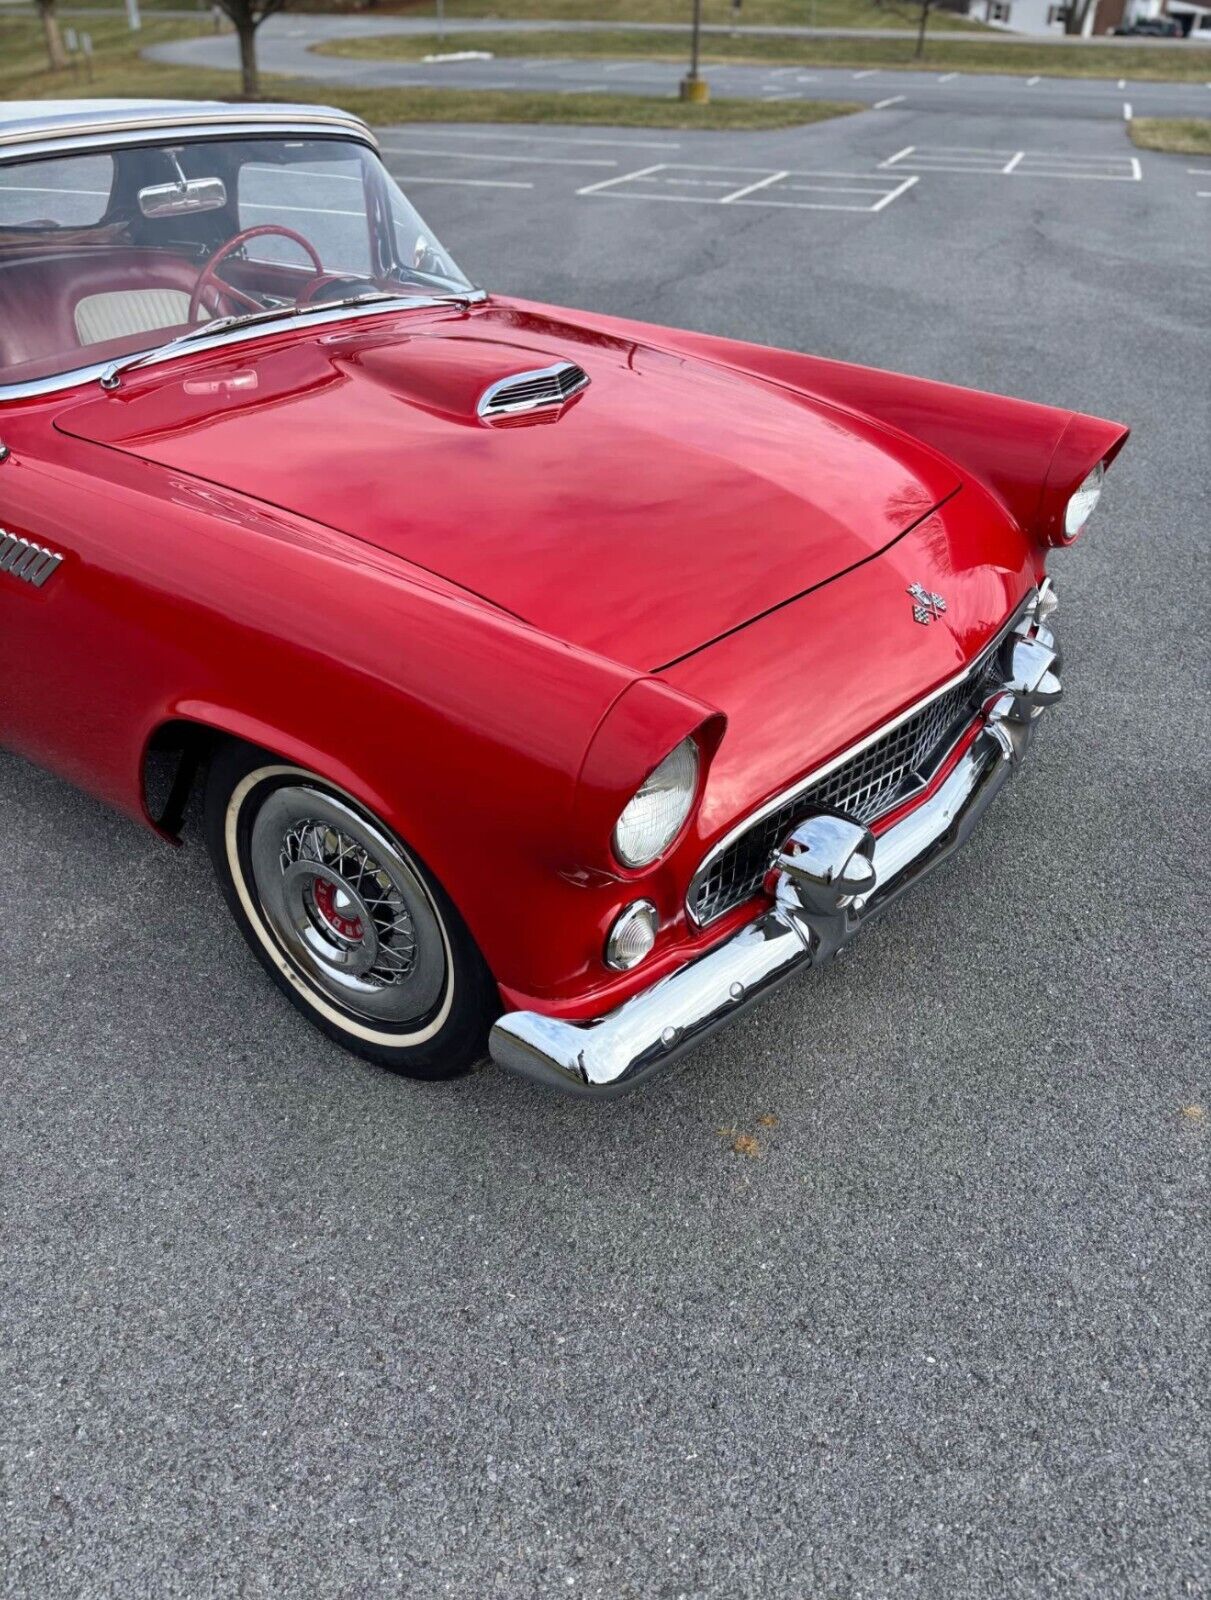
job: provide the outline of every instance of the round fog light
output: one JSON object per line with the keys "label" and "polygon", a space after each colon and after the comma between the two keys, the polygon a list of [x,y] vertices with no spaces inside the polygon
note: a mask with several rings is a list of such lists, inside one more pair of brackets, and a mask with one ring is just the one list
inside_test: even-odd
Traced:
{"label": "round fog light", "polygon": [[616,971],[628,971],[638,965],[650,952],[654,944],[659,923],[658,915],[654,906],[646,900],[638,900],[623,909],[613,923],[605,945],[605,964]]}

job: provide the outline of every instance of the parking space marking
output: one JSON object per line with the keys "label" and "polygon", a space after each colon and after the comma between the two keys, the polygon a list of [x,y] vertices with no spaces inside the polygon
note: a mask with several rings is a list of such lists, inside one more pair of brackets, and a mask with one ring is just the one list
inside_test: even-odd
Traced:
{"label": "parking space marking", "polygon": [[943,84],[952,81],[958,77],[959,73],[953,71],[940,76],[937,80],[938,84]]}
{"label": "parking space marking", "polygon": [[858,81],[866,79],[876,74],[876,69],[869,69],[853,73],[853,80]]}
{"label": "parking space marking", "polygon": [[613,159],[598,157],[555,157],[511,152],[493,153],[484,152],[450,151],[430,147],[418,148],[381,145],[382,152],[390,154],[420,155],[459,160],[554,165],[605,167],[617,167],[619,162]]}
{"label": "parking space marking", "polygon": [[1142,168],[1137,157],[1074,154],[970,147],[946,147],[908,146],[878,163],[878,170],[908,170],[923,173],[965,173],[975,175],[1137,182],[1142,181]]}
{"label": "parking space marking", "polygon": [[897,95],[880,101],[874,104],[872,109],[885,109],[904,101],[905,95]]}
{"label": "parking space marking", "polygon": [[[689,163],[658,163],[578,188],[578,197],[604,195],[618,198],[659,202],[842,211],[871,215],[880,212],[920,181],[915,174],[885,178],[876,173],[777,170],[712,166]],[[727,190],[723,193],[702,193],[701,190]],[[799,195],[812,195],[818,198],[800,199]]]}
{"label": "parking space marking", "polygon": [[502,142],[509,141],[529,143],[618,147],[663,150],[679,150],[681,146],[679,141],[622,139],[609,137],[586,137],[561,134],[541,134],[459,129],[446,129],[432,135],[423,128],[414,127],[408,130],[408,137],[436,137],[443,141],[459,139]]}
{"label": "parking space marking", "polygon": [[577,196],[585,196],[606,191],[618,185],[637,180],[666,169],[667,163],[656,163],[630,173],[624,174],[576,190]]}
{"label": "parking space marking", "polygon": [[735,190],[720,199],[719,204],[728,204],[735,203],[750,194],[774,184],[789,176],[788,171],[782,170],[773,173],[752,183]]}
{"label": "parking space marking", "polygon": [[[535,187],[533,183],[524,181],[496,180],[427,175],[405,175],[392,172],[392,175],[400,185],[411,184],[486,187],[509,189],[531,189]],[[358,216],[363,213],[350,213]]]}

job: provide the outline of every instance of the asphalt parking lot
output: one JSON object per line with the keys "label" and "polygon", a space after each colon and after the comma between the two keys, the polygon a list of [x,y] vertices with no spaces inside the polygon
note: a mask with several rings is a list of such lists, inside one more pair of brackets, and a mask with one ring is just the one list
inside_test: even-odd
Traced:
{"label": "asphalt parking lot", "polygon": [[286,1008],[230,927],[197,840],[175,853],[52,778],[0,753],[2,1066],[4,1593],[25,1596],[848,1596],[1194,1596],[1208,1592],[1205,1401],[1207,1368],[1207,579],[1211,163],[1135,152],[1117,120],[890,109],[805,130],[745,135],[516,127],[385,129],[385,157],[470,276],[501,291],[820,352],[1121,417],[1135,429],[1083,541],[1055,560],[1068,689],[1028,768],[967,848],[844,954],[705,1046],[676,1077],[604,1109],[555,1098],[489,1067],[445,1088],[401,1083],[339,1053]]}
{"label": "asphalt parking lot", "polygon": [[[899,106],[949,115],[1070,118],[1129,117],[1133,115],[1206,116],[1211,113],[1211,57],[1202,43],[1183,41],[1181,45],[1155,44],[1153,49],[1201,53],[1209,61],[1204,81],[1170,82],[1121,78],[1088,79],[1026,74],[784,65],[716,61],[702,69],[716,96],[857,101],[881,110]],[[475,34],[487,28],[524,32],[530,23],[497,19],[461,19],[451,25],[449,37],[426,59],[352,58],[316,54],[316,46],[339,40],[433,32],[433,17],[307,15],[294,13],[270,17],[258,32],[258,54],[264,70],[363,87],[414,86],[550,92],[572,95],[593,92],[651,95],[675,94],[686,65],[676,60],[568,56],[496,57],[479,50]],[[149,58],[168,63],[231,69],[239,63],[234,35],[211,35],[156,44],[145,51]],[[703,50],[709,55],[712,39],[708,29]],[[658,47],[669,49],[667,33]]]}

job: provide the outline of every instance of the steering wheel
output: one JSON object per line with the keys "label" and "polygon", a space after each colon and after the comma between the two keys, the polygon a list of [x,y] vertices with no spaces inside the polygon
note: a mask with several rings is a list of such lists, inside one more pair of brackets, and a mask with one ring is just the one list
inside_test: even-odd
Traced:
{"label": "steering wheel", "polygon": [[217,249],[202,268],[192,292],[188,312],[188,321],[191,325],[197,323],[203,295],[206,289],[212,287],[220,294],[251,311],[264,310],[262,303],[240,290],[235,288],[218,276],[217,267],[248,241],[257,237],[271,235],[283,237],[298,245],[308,256],[314,269],[315,279],[304,293],[316,288],[316,281],[326,276],[320,257],[312,244],[301,234],[282,226],[267,224],[245,229],[228,240]]}

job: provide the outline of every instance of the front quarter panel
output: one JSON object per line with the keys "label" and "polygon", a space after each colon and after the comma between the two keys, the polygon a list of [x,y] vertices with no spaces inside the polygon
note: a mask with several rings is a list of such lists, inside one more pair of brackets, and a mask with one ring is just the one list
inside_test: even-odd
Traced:
{"label": "front quarter panel", "polygon": [[[158,726],[181,719],[248,739],[326,776],[369,806],[402,835],[447,887],[503,985],[533,992],[568,982],[569,970],[584,974],[600,954],[600,929],[617,900],[617,885],[578,882],[581,857],[571,839],[577,780],[595,733],[636,672],[561,643],[429,575],[340,535],[110,450],[53,434],[45,411],[4,418],[12,455],[0,471],[0,523],[66,553],[54,580],[38,592],[11,581],[0,595],[0,740],[144,821],[142,754]],[[617,779],[621,803],[665,752],[635,739]],[[685,699],[675,689],[655,686],[663,704]],[[703,720],[702,707],[677,712],[688,726]]]}

